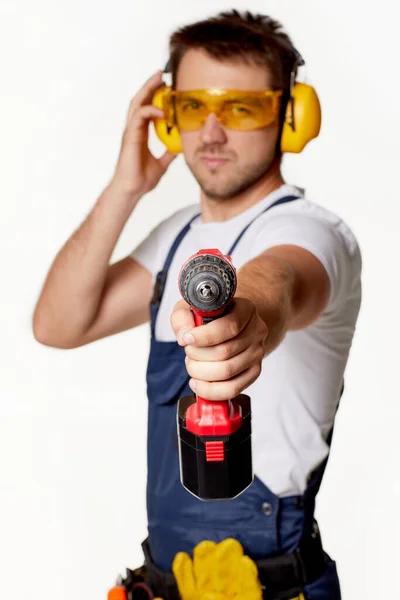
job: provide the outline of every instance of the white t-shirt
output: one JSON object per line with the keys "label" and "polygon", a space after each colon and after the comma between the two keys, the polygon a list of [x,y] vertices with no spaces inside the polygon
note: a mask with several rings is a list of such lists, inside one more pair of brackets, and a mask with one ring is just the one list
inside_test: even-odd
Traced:
{"label": "white t-shirt", "polygon": [[[329,451],[326,439],[332,427],[361,302],[361,256],[357,241],[348,226],[336,215],[320,206],[304,199],[274,207],[260,216],[248,229],[232,254],[233,263],[237,269],[267,249],[280,244],[298,245],[314,254],[326,269],[331,285],[329,303],[321,316],[309,326],[299,331],[289,331],[278,347],[263,360],[261,376],[244,392],[252,398],[252,436],[254,472],[270,490],[280,497],[301,494],[305,491],[309,475],[326,457]],[[155,334],[158,341],[175,341],[175,337],[170,324],[170,316],[176,302],[181,298],[178,288],[178,276],[181,267],[187,259],[201,249],[217,248],[226,254],[241,231],[253,218],[278,199],[287,195],[301,195],[296,187],[286,184],[238,216],[223,222],[202,223],[201,215],[195,219],[175,254],[169,273],[157,320]],[[200,209],[200,204],[194,204],[180,210],[159,224],[130,255],[155,276],[162,268],[169,249],[178,233]]]}

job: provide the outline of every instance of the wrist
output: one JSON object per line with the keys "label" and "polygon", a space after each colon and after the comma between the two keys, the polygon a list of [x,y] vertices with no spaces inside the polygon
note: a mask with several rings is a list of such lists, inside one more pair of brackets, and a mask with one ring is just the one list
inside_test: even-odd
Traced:
{"label": "wrist", "polygon": [[280,295],[279,302],[276,297],[271,297],[267,294],[262,295],[259,291],[247,286],[242,285],[234,296],[244,298],[253,304],[258,317],[267,327],[267,335],[263,342],[264,352],[265,357],[278,346],[285,336],[288,328],[290,314],[289,297],[285,294]]}
{"label": "wrist", "polygon": [[144,195],[132,188],[119,179],[113,177],[107,187],[110,192],[122,202],[130,205],[133,209]]}

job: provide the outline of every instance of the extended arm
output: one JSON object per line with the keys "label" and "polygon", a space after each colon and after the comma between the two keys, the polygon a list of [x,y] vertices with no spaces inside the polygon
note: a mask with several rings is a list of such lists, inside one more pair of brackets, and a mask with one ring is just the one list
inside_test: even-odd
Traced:
{"label": "extended arm", "polygon": [[184,300],[177,303],[171,317],[171,323],[179,344],[185,346],[187,371],[192,378],[190,385],[198,394],[211,400],[218,400],[236,396],[257,379],[261,371],[262,359],[279,345],[287,331],[303,328],[310,324],[321,314],[329,299],[330,287],[328,275],[319,260],[310,252],[297,246],[285,245],[271,248],[247,263],[238,272],[238,284],[233,310],[225,316],[206,325],[194,328],[193,318],[188,306]]}
{"label": "extended arm", "polygon": [[266,355],[270,352],[280,343],[287,331],[301,329],[311,324],[322,313],[328,302],[330,291],[330,282],[325,269],[319,260],[308,251],[298,246],[282,245],[269,249],[259,256],[245,264],[238,272],[238,285],[236,296],[250,300],[255,304],[258,315],[268,328],[268,333],[264,345]]}

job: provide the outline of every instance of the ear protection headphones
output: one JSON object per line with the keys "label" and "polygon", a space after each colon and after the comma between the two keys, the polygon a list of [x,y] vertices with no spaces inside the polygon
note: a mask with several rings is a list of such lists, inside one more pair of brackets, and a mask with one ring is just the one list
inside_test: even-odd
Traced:
{"label": "ear protection headphones", "polygon": [[[313,87],[304,83],[295,81],[297,67],[305,64],[304,60],[297,50],[293,47],[294,60],[291,75],[289,94],[281,137],[281,153],[300,153],[309,142],[319,135],[321,124],[321,109],[318,95]],[[179,154],[182,150],[181,139],[177,125],[170,125],[165,118],[155,118],[154,125],[157,136],[166,147],[168,151],[174,154]],[[152,104],[162,110],[164,95],[170,92],[172,86],[164,86],[154,93]],[[170,65],[169,60],[163,73],[170,73]]]}

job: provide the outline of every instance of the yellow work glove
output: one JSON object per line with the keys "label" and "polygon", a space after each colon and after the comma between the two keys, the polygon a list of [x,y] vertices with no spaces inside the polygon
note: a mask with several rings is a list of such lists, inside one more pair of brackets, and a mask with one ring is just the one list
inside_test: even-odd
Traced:
{"label": "yellow work glove", "polygon": [[243,549],[240,543],[234,539],[228,538],[217,544],[211,541],[205,540],[194,548],[192,560],[188,554],[181,552],[176,555],[173,562],[172,568],[182,600],[232,600],[236,599],[247,600],[262,600],[262,589],[258,577],[257,567],[249,557],[244,555]]}

